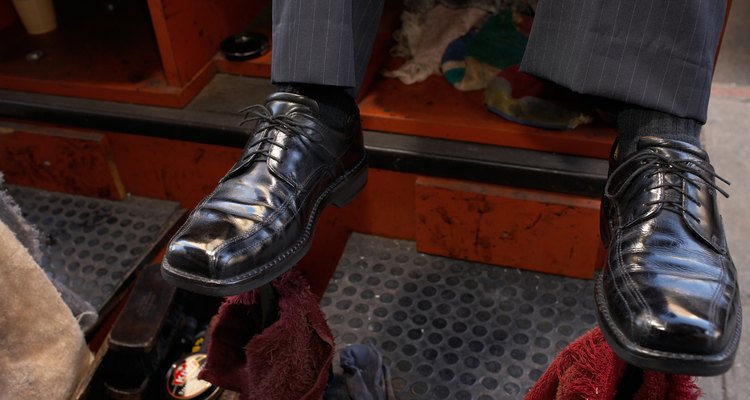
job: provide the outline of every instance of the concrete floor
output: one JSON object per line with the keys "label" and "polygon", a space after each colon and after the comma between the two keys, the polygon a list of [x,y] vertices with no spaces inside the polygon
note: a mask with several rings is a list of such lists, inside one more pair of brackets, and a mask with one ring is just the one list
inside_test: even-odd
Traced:
{"label": "concrete floor", "polygon": [[[750,200],[750,148],[748,116],[750,116],[750,25],[745,23],[750,17],[750,1],[735,0],[730,16],[714,78],[714,90],[710,101],[708,122],[703,131],[703,140],[718,174],[733,182],[729,188],[730,198],[719,200],[732,255],[738,271],[742,302],[746,310],[750,308],[750,248],[746,244],[750,236],[750,209],[747,205]],[[700,379],[700,385],[704,392],[703,398],[714,400],[736,400],[749,398],[750,389],[750,318],[745,317],[743,324],[743,335],[734,367],[724,376]]]}
{"label": "concrete floor", "polygon": [[745,86],[750,86],[750,27],[747,22],[750,17],[750,1],[744,0],[733,0],[733,2],[726,30],[724,35],[717,65],[715,71],[714,82],[725,84]]}

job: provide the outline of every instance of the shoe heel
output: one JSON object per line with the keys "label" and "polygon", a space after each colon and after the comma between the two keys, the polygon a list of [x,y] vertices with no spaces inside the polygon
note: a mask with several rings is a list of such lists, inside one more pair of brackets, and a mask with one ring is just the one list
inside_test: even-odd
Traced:
{"label": "shoe heel", "polygon": [[367,165],[365,163],[359,170],[354,172],[351,176],[335,188],[330,198],[330,203],[340,208],[344,207],[353,201],[356,196],[360,193],[367,183],[368,173]]}

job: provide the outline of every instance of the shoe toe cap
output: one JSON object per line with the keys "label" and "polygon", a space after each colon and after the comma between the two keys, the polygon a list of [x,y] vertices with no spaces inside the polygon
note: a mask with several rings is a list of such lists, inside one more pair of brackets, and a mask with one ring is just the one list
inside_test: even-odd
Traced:
{"label": "shoe toe cap", "polygon": [[679,290],[672,290],[674,286],[667,285],[640,290],[638,297],[624,301],[620,298],[609,297],[610,305],[619,304],[617,323],[624,334],[635,344],[646,349],[676,353],[709,355],[721,353],[733,338],[738,322],[736,316],[737,299],[731,295],[732,290],[726,290],[725,294],[701,296],[694,292],[689,294]]}
{"label": "shoe toe cap", "polygon": [[210,268],[211,258],[204,244],[185,238],[175,238],[170,244],[167,252],[165,258],[169,266],[175,269],[194,275],[210,277]]}
{"label": "shoe toe cap", "polygon": [[198,215],[192,215],[183,228],[171,241],[165,258],[167,263],[173,270],[177,270],[184,275],[191,275],[190,279],[206,279],[222,281],[226,284],[263,271],[256,271],[257,267],[268,262],[284,250],[285,233],[290,229],[279,221],[266,224],[260,224],[251,220],[245,220],[221,218],[203,212]]}
{"label": "shoe toe cap", "polygon": [[636,317],[636,323],[634,327],[633,337],[637,339],[639,345],[645,348],[662,351],[689,354],[716,354],[726,347],[727,339],[730,335],[726,332],[728,327],[679,307],[675,307],[664,311],[659,315],[652,314]]}
{"label": "shoe toe cap", "polygon": [[207,278],[216,278],[218,255],[225,244],[243,233],[237,225],[219,213],[203,210],[190,216],[182,228],[171,240],[165,258],[168,264],[174,269],[189,274]]}

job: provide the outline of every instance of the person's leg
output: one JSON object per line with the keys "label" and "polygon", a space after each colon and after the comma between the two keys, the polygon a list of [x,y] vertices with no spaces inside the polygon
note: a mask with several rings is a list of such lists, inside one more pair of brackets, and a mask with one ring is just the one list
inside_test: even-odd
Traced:
{"label": "person's leg", "polygon": [[726,9],[726,0],[651,1],[647,0],[542,0],[539,5],[522,67],[524,71],[553,81],[578,92],[614,99],[646,109],[656,110],[705,123],[713,67]]}
{"label": "person's leg", "polygon": [[279,89],[264,104],[246,108],[245,122],[255,122],[254,131],[240,159],[220,182],[216,190],[199,204],[171,241],[162,264],[162,271],[166,280],[186,289],[206,294],[223,296],[240,293],[263,285],[290,269],[305,255],[311,243],[317,217],[328,204],[345,205],[362,189],[367,179],[367,166],[358,110],[354,101],[368,63],[384,0],[274,0],[274,11],[272,79]]}
{"label": "person's leg", "polygon": [[369,61],[383,6],[383,0],[333,0],[329,1],[273,0],[273,39],[272,80],[276,85],[304,84],[343,88],[354,98],[358,94]]}
{"label": "person's leg", "polygon": [[714,61],[725,14],[726,0],[649,1],[645,0],[541,0],[522,66],[524,70],[586,94],[609,98],[623,103],[618,116],[619,139],[613,151],[612,167],[602,202],[603,239],[608,247],[608,259],[597,286],[596,298],[601,327],[613,349],[625,360],[640,367],[694,375],[720,374],[730,368],[740,335],[740,307],[735,268],[730,258],[716,201],[716,192],[724,193],[716,184],[716,175],[699,140],[700,126],[705,123]]}
{"label": "person's leg", "polygon": [[359,92],[370,57],[383,6],[383,0],[371,0],[357,1],[347,0],[325,1],[301,1],[273,0],[273,32],[274,44],[272,66],[272,82],[283,91],[301,94],[314,99],[321,108],[321,119],[329,125],[336,125],[358,111],[353,100]]}

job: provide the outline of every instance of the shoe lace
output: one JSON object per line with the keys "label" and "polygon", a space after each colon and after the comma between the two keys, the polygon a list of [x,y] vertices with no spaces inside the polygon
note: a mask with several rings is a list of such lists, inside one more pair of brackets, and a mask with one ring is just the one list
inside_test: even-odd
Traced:
{"label": "shoe lace", "polygon": [[[297,135],[302,136],[311,141],[318,141],[320,140],[307,131],[312,127],[303,125],[299,118],[300,117],[313,121],[312,117],[304,113],[293,113],[282,115],[273,115],[268,108],[262,105],[253,105],[239,111],[244,114],[243,120],[239,123],[241,127],[248,123],[256,122],[255,138],[247,147],[248,149],[260,144],[255,150],[244,155],[243,160],[251,160],[256,155],[266,156],[256,158],[256,160],[266,160],[271,159],[281,163],[281,159],[271,154],[274,146],[286,150],[288,146],[275,140],[273,136],[267,133],[277,130],[283,132],[287,135]],[[268,144],[268,146],[263,146],[263,144]]]}
{"label": "shoe lace", "polygon": [[[663,155],[651,152],[643,152],[636,155],[613,170],[610,176],[614,176],[631,164],[636,163],[640,164],[614,193],[610,193],[611,178],[607,183],[605,189],[605,197],[612,199],[621,195],[633,180],[644,174],[647,179],[658,174],[670,174],[679,178],[678,182],[672,183],[667,182],[647,187],[643,191],[649,191],[658,189],[669,190],[674,190],[699,207],[703,206],[700,201],[684,190],[682,182],[686,182],[698,189],[700,180],[727,198],[729,194],[715,183],[715,178],[730,186],[729,181],[716,174],[713,170],[701,164],[688,160],[673,160]],[[692,213],[689,209],[684,206],[679,198],[668,196],[642,204],[643,206],[660,205],[675,212],[687,215],[700,224],[700,218]]]}
{"label": "shoe lace", "polygon": [[[239,125],[241,126],[256,121],[256,127],[253,132],[255,139],[247,144],[246,149],[256,148],[255,150],[245,153],[237,164],[219,181],[223,183],[230,179],[253,162],[260,161],[274,160],[278,163],[283,161],[272,154],[273,147],[278,147],[285,150],[289,148],[283,143],[277,141],[274,136],[268,133],[275,131],[283,131],[287,136],[296,135],[304,137],[311,141],[316,142],[321,141],[320,136],[316,137],[312,133],[317,132],[313,124],[307,126],[303,125],[303,118],[314,122],[313,117],[305,113],[298,113],[294,112],[282,115],[273,115],[269,109],[262,105],[253,105],[238,111],[244,114],[243,119]],[[262,157],[254,157],[258,154]]]}

